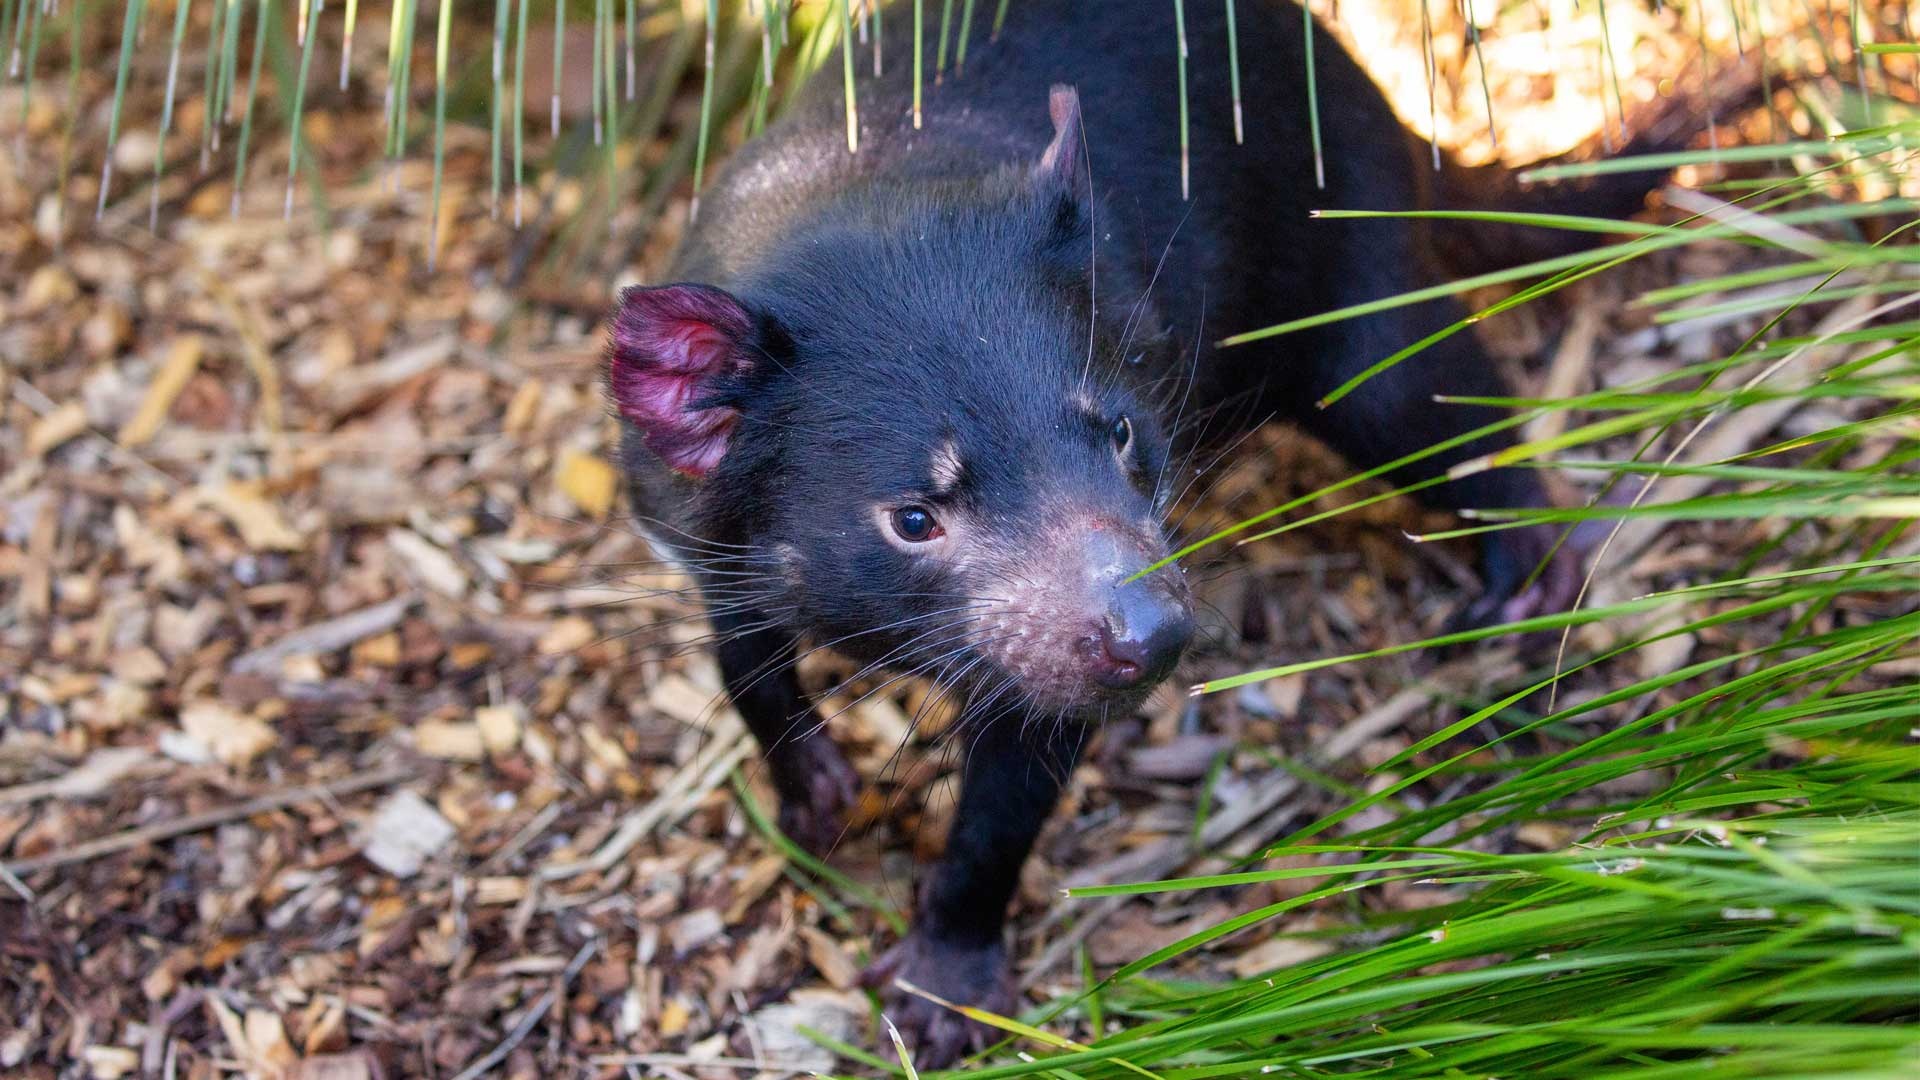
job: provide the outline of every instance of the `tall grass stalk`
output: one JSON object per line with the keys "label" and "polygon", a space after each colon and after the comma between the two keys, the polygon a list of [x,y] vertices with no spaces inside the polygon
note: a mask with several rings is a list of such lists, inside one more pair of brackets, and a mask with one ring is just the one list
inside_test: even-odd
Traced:
{"label": "tall grass stalk", "polygon": [[[252,122],[260,83],[261,67],[266,51],[267,33],[274,9],[269,0],[260,0],[256,13],[255,32],[248,85],[240,121],[240,140],[236,149],[233,185],[230,208],[232,217],[239,217],[252,130]],[[229,26],[237,26],[237,11],[229,17]]]}
{"label": "tall grass stalk", "polygon": [[[306,91],[317,32],[317,24],[323,5],[315,2],[305,13],[305,30],[298,38],[301,50],[301,56],[289,124],[289,157],[287,179],[283,207],[283,217],[291,218],[295,184],[299,174],[300,156],[304,141],[304,127],[303,122]],[[437,69],[437,86],[444,87],[444,60]],[[446,0],[442,0],[443,43],[447,19]],[[436,159],[436,179],[439,165]]]}
{"label": "tall grass stalk", "polygon": [[115,81],[115,90],[109,118],[109,124],[95,215],[96,220],[103,214],[111,186],[112,170],[128,76],[145,6],[145,0],[128,0],[122,32],[120,53]]}
{"label": "tall grass stalk", "polygon": [[161,118],[158,124],[149,206],[149,230],[158,230],[159,193],[165,166],[165,143],[171,129],[182,47],[191,6],[190,0],[176,0],[175,20],[169,46],[169,56]]}

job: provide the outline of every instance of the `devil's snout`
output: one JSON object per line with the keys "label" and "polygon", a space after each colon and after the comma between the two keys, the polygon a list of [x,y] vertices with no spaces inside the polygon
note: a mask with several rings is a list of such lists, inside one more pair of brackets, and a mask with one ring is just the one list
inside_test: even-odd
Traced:
{"label": "devil's snout", "polygon": [[1193,621],[1188,607],[1159,594],[1164,590],[1145,588],[1138,582],[1118,590],[1100,631],[1095,677],[1104,686],[1118,691],[1157,684],[1172,672],[1193,633]]}
{"label": "devil's snout", "polygon": [[1194,623],[1179,569],[1172,566],[1136,579],[1132,576],[1151,564],[1154,551],[1109,532],[1100,532],[1088,546],[1095,586],[1104,601],[1105,610],[1100,618],[1091,651],[1093,680],[1109,690],[1123,691],[1153,686],[1170,675],[1193,635]]}

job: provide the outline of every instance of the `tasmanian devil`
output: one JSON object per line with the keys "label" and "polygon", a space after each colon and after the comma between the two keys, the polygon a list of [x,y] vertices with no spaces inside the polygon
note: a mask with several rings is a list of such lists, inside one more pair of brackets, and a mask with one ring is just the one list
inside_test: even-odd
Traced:
{"label": "tasmanian devil", "polygon": [[[1019,0],[996,41],[972,41],[964,73],[927,88],[923,117],[912,115],[910,63],[858,82],[858,152],[849,152],[839,72],[808,85],[792,112],[740,151],[706,195],[667,285],[625,289],[612,320],[607,375],[636,506],[701,581],[730,698],[761,743],[788,835],[820,852],[832,846],[857,779],[798,685],[793,667],[800,639],[877,667],[934,678],[962,700],[963,790],[943,856],[922,887],[913,930],[869,971],[924,1063],[951,1060],[977,1033],[957,1016],[896,989],[896,976],[953,1001],[1006,1010],[1015,1002],[1003,926],[1020,868],[1094,722],[1126,713],[1173,670],[1192,634],[1189,588],[1178,565],[1139,575],[1171,551],[1164,518],[1191,449],[1220,444],[1271,415],[1291,419],[1362,467],[1382,465],[1495,420],[1490,408],[1436,405],[1436,393],[1487,397],[1503,390],[1471,334],[1452,334],[1325,410],[1313,403],[1356,372],[1463,317],[1458,304],[1439,299],[1230,349],[1212,344],[1224,335],[1428,286],[1435,249],[1486,249],[1486,235],[1388,219],[1313,221],[1315,207],[1406,209],[1517,192],[1498,170],[1434,169],[1366,75],[1330,36],[1313,31],[1325,174],[1319,185],[1309,127],[1302,13],[1289,3],[1242,3],[1238,26],[1245,143],[1233,129],[1223,5],[1187,5],[1192,197],[1183,199],[1174,5],[1161,0]],[[1524,615],[1563,602],[1574,574],[1544,532],[1502,531],[1488,539],[1471,619]],[[1524,506],[1544,502],[1531,472],[1501,469],[1425,489],[1442,506]],[[1528,195],[1524,207],[1624,214],[1641,206],[1645,176]],[[1402,483],[1438,476],[1448,464],[1503,444],[1490,435],[1401,470]],[[885,55],[907,57],[913,45],[896,16]]]}

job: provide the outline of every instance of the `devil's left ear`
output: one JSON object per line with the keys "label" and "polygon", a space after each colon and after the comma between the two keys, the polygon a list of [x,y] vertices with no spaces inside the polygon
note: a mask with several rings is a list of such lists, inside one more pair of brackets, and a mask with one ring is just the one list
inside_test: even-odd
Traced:
{"label": "devil's left ear", "polygon": [[1088,175],[1085,143],[1080,102],[1075,87],[1056,83],[1050,90],[1049,111],[1054,130],[1053,138],[1034,168],[1033,175],[1037,182],[1056,186],[1072,197],[1085,196]]}
{"label": "devil's left ear", "polygon": [[690,476],[706,476],[724,457],[739,411],[711,400],[718,384],[749,369],[760,352],[756,321],[742,302],[724,290],[701,284],[675,284],[657,287],[629,287],[622,292],[612,326],[607,363],[607,387],[617,411],[637,428],[647,446],[672,468]]}

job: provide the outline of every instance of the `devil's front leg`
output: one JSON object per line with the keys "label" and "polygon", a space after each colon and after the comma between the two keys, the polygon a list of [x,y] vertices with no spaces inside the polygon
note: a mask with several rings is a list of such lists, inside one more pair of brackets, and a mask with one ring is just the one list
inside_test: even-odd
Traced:
{"label": "devil's front leg", "polygon": [[868,969],[864,982],[883,991],[886,1013],[913,1045],[916,1063],[926,1068],[948,1064],[969,1048],[984,1048],[993,1031],[899,986],[903,981],[946,1000],[1004,1014],[1015,1010],[1017,995],[1005,939],[1007,912],[1023,865],[1077,761],[1087,730],[1079,721],[1030,716],[1020,709],[1009,709],[955,730],[965,753],[961,794],[942,858],[922,886],[915,921],[908,935]]}
{"label": "devil's front leg", "polygon": [[795,671],[796,645],[794,638],[755,611],[732,611],[712,617],[719,640],[717,656],[730,699],[762,747],[764,761],[780,800],[779,822],[783,833],[807,850],[824,857],[841,836],[844,812],[857,794],[859,779],[799,686]]}

